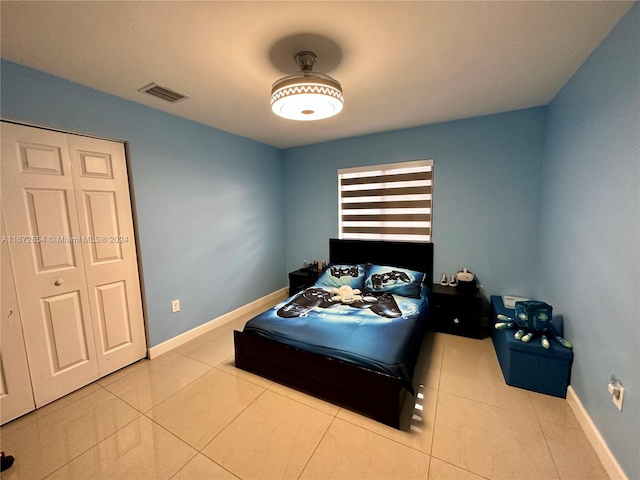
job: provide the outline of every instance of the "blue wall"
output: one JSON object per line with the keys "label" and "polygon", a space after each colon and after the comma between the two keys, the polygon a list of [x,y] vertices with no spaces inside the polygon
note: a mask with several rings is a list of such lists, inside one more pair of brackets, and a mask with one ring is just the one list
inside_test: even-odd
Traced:
{"label": "blue wall", "polygon": [[541,168],[543,156],[546,112],[544,107],[390,132],[289,149],[284,152],[286,240],[287,270],[299,267],[303,260],[328,259],[328,237],[337,237],[337,172],[339,168],[423,159],[434,159],[433,241],[435,246],[434,276],[439,279],[440,273],[455,273],[464,266],[476,274],[484,286],[486,295],[509,293],[529,296],[533,294],[533,273],[535,269]]}
{"label": "blue wall", "polygon": [[[284,255],[283,177],[281,153],[278,149],[149,108],[10,62],[2,61],[1,113],[3,117],[128,141],[137,214],[148,318],[149,342],[153,346],[283,287],[287,283]],[[170,301],[180,298],[181,312],[171,314]]]}
{"label": "blue wall", "polygon": [[[537,273],[536,295],[554,305],[554,311],[564,315],[566,336],[575,344],[571,384],[629,478],[640,478],[640,153],[640,5],[635,4],[551,102],[548,112],[548,126],[542,178],[539,269]],[[626,388],[623,412],[619,412],[613,405],[606,386],[612,373],[619,377]]]}

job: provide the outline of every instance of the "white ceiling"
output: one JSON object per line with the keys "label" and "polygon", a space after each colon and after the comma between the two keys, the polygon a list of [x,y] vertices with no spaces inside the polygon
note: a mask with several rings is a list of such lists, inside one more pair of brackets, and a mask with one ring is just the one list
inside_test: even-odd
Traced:
{"label": "white ceiling", "polygon": [[[556,1],[462,1],[354,1],[350,2],[306,1],[273,2],[269,1],[1,1],[1,57],[151,107],[282,148],[543,105],[548,103],[634,2]],[[345,97],[344,112],[333,118],[315,122],[294,122],[274,116],[269,105],[271,83],[297,69],[292,57],[299,50],[312,50],[320,57],[314,70],[329,74],[341,82]],[[189,99],[172,105],[137,91],[153,82],[188,95]]]}

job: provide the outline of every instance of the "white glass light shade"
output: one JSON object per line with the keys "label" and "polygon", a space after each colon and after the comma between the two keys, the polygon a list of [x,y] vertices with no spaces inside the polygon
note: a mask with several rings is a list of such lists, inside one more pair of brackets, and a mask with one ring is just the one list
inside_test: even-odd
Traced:
{"label": "white glass light shade", "polygon": [[274,83],[271,92],[271,102],[272,110],[275,114],[288,119],[300,121],[310,121],[328,118],[337,114],[342,110],[344,100],[340,83],[326,75],[313,72],[305,72],[280,79]]}

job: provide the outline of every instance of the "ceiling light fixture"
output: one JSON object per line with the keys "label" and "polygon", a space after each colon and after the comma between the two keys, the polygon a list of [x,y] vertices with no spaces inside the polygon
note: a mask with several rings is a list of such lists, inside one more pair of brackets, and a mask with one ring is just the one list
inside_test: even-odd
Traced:
{"label": "ceiling light fixture", "polygon": [[271,90],[271,101],[272,111],[277,115],[288,119],[300,121],[310,121],[328,118],[338,114],[343,108],[344,99],[340,82],[327,75],[312,71],[317,58],[313,52],[303,51],[296,54],[294,58],[301,71],[293,75],[281,78],[274,83]]}

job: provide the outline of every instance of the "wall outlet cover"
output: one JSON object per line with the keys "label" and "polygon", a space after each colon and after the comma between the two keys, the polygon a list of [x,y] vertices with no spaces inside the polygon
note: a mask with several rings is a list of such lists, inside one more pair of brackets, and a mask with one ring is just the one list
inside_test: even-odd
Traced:
{"label": "wall outlet cover", "polygon": [[616,399],[616,396],[612,396],[612,399],[614,404],[618,409],[618,410],[622,411],[623,404],[624,392],[625,388],[620,385],[618,385],[619,393],[618,397]]}

